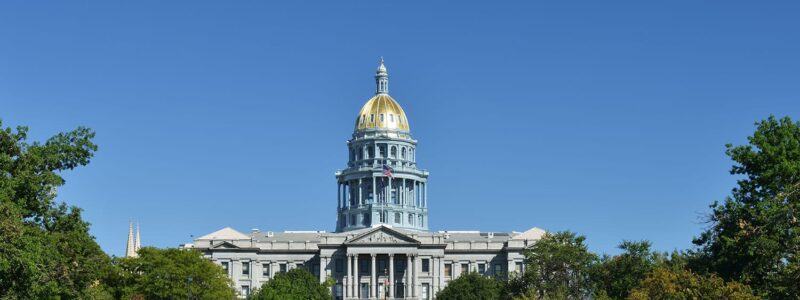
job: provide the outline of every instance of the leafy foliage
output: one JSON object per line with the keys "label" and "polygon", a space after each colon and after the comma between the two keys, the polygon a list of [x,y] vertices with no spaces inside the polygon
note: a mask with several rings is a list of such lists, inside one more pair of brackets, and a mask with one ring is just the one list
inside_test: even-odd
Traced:
{"label": "leafy foliage", "polygon": [[720,278],[715,275],[705,276],[699,275],[688,270],[674,270],[664,267],[660,267],[649,273],[639,286],[632,290],[628,299],[633,300],[672,299],[723,300],[739,300],[760,299],[752,294],[751,290],[748,286],[735,282],[725,282]]}
{"label": "leafy foliage", "polygon": [[0,298],[7,299],[97,298],[104,294],[97,281],[110,269],[109,259],[89,234],[89,224],[82,220],[80,209],[54,203],[56,188],[66,183],[58,173],[88,164],[97,147],[92,141],[94,134],[91,130],[82,127],[66,133],[60,133],[43,143],[27,143],[27,127],[3,128],[0,121]]}
{"label": "leafy foliage", "polygon": [[771,117],[758,123],[755,133],[748,138],[749,144],[741,146],[726,145],[727,153],[736,164],[731,168],[731,174],[744,176],[723,203],[713,203],[710,219],[712,226],[693,242],[701,247],[695,252],[694,269],[704,272],[713,272],[728,280],[736,280],[750,285],[761,295],[771,298],[800,298],[800,294],[797,282],[800,278],[798,262],[800,255],[800,224],[797,219],[800,206],[800,123],[794,123],[787,117],[779,120]]}
{"label": "leafy foliage", "polygon": [[495,279],[483,276],[475,272],[471,272],[460,276],[454,280],[450,281],[444,289],[437,293],[436,298],[440,300],[472,300],[497,299],[501,296],[502,287],[500,283]]}
{"label": "leafy foliage", "polygon": [[235,299],[235,293],[225,272],[221,267],[206,259],[198,251],[177,249],[159,249],[146,247],[139,250],[139,257],[114,259],[114,264],[118,268],[118,272],[109,277],[108,281],[116,298],[125,299],[138,298],[151,299],[186,299],[190,289],[191,291],[192,299]]}
{"label": "leafy foliage", "polygon": [[599,263],[593,266],[592,271],[592,280],[597,291],[613,299],[625,299],[633,288],[637,287],[647,274],[653,270],[657,264],[664,261],[664,256],[650,250],[651,243],[647,241],[636,242],[630,241],[623,241],[619,246],[624,252],[619,255],[610,257],[605,255]]}
{"label": "leafy foliage", "polygon": [[328,288],[334,283],[331,279],[322,284],[319,282],[319,278],[302,268],[296,268],[287,272],[277,274],[274,278],[263,285],[251,295],[250,299],[257,300],[325,300],[331,299],[331,295]]}
{"label": "leafy foliage", "polygon": [[597,259],[597,255],[589,251],[585,243],[585,237],[568,231],[551,234],[547,233],[529,249],[525,251],[527,266],[525,273],[511,280],[508,285],[506,297],[513,297],[524,296],[537,299],[547,298],[552,299],[583,299],[588,297],[593,293],[589,276],[592,265]]}

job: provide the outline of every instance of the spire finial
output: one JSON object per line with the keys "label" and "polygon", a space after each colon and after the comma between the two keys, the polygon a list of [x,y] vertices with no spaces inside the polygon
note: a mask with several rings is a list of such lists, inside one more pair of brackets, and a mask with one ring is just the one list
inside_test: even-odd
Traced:
{"label": "spire finial", "polygon": [[383,56],[381,56],[379,62],[379,66],[376,72],[375,78],[376,80],[376,94],[388,94],[388,73],[386,68],[384,62]]}
{"label": "spire finial", "polygon": [[135,243],[134,240],[133,225],[132,221],[129,221],[129,228],[127,241],[126,250],[126,257],[135,257],[136,255]]}

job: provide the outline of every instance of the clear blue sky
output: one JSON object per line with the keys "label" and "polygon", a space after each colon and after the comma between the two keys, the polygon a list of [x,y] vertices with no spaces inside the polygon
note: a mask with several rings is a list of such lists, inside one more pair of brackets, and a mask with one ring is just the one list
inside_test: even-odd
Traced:
{"label": "clear blue sky", "polygon": [[755,122],[772,114],[800,119],[800,5],[795,1],[663,1],[594,1],[566,4],[562,1],[521,1],[492,6],[488,3],[391,1],[276,3],[257,1],[160,1],[128,3],[61,1],[48,3],[15,1],[0,3],[0,114],[5,126],[29,125],[34,141],[82,125],[94,128],[100,148],[90,165],[64,174],[68,182],[59,192],[59,199],[83,208],[99,244],[112,255],[123,255],[129,219],[142,223],[142,244],[167,248],[229,225],[240,230],[333,230],[335,223],[336,191],[334,172],[346,165],[346,146],[357,112],[374,91],[373,75],[379,55],[385,57],[391,77],[391,94],[404,106],[418,144],[418,165],[430,171],[430,226],[435,230],[521,231],[535,226],[550,230],[572,230],[586,235],[592,250],[611,253],[622,239],[650,239],[659,250],[685,249],[704,226],[702,220],[711,201],[723,199],[734,185],[723,144],[744,144]]}

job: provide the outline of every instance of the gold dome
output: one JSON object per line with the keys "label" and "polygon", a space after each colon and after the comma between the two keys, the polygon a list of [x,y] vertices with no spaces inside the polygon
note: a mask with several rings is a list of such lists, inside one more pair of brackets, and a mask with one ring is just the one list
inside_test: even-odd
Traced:
{"label": "gold dome", "polygon": [[405,131],[409,131],[409,125],[405,113],[402,108],[392,97],[387,94],[375,94],[362,108],[357,117],[355,128],[356,131],[371,129],[384,129]]}

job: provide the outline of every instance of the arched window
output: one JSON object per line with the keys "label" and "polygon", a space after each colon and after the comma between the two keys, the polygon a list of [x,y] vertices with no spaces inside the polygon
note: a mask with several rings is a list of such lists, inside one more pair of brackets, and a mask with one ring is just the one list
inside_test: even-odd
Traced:
{"label": "arched window", "polygon": [[384,114],[380,114],[380,121],[381,123],[384,122]]}
{"label": "arched window", "polygon": [[367,149],[369,157],[369,158],[373,158],[375,157],[374,153],[375,154],[374,146],[370,145],[371,146],[366,146],[368,147]]}
{"label": "arched window", "polygon": [[374,114],[371,114],[370,117],[370,122],[373,123],[374,123]]}
{"label": "arched window", "polygon": [[386,145],[379,145],[380,156],[381,158],[385,158],[386,156]]}
{"label": "arched window", "polygon": [[414,225],[414,216],[413,214],[409,214],[408,217],[408,225]]}
{"label": "arched window", "polygon": [[396,158],[397,156],[397,148],[394,146],[392,146],[391,149],[391,156],[392,158]]}
{"label": "arched window", "polygon": [[362,123],[363,124],[365,120],[365,115],[363,115],[362,114],[360,123]]}
{"label": "arched window", "polygon": [[406,149],[404,146],[401,151],[401,158],[405,160],[406,158]]}
{"label": "arched window", "polygon": [[390,122],[394,122],[393,114],[389,114],[390,120]]}
{"label": "arched window", "polygon": [[414,149],[412,148],[413,149],[409,149],[409,160],[414,161],[415,161],[414,153]]}
{"label": "arched window", "polygon": [[396,211],[394,218],[394,223],[399,224],[402,222],[401,213],[397,212]]}

